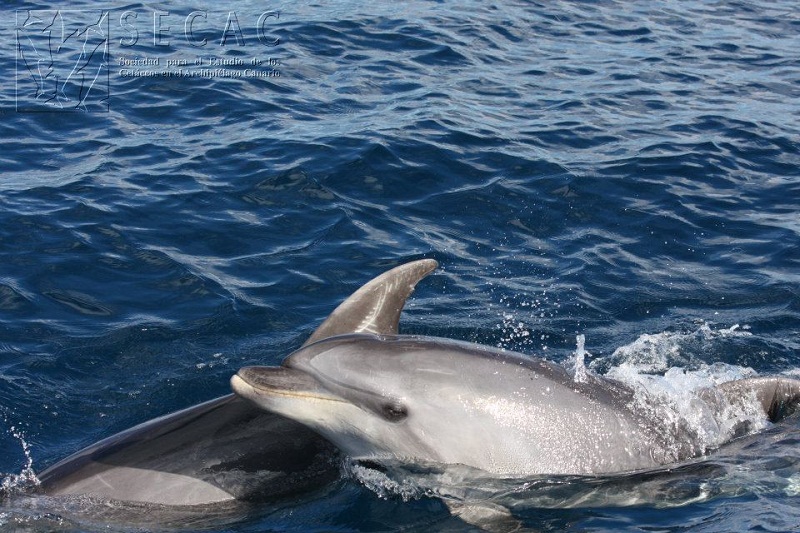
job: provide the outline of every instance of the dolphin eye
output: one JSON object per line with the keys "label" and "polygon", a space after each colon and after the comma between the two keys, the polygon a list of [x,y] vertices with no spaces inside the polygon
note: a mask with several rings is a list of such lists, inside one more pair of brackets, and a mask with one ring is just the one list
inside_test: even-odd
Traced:
{"label": "dolphin eye", "polygon": [[391,422],[400,422],[408,416],[408,411],[405,406],[398,402],[391,402],[383,405],[381,410],[384,418]]}

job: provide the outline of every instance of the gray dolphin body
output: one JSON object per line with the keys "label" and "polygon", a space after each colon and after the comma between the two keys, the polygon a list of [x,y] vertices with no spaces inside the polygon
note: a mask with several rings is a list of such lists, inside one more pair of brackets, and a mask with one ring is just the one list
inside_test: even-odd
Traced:
{"label": "gray dolphin body", "polygon": [[177,506],[204,505],[243,500],[267,501],[320,486],[338,477],[338,467],[332,459],[338,452],[326,441],[297,422],[256,408],[249,403],[231,394],[150,421],[98,442],[50,467],[38,475],[42,490],[51,496],[77,495],[131,502]]}
{"label": "gray dolphin body", "polygon": [[[307,425],[356,459],[467,465],[497,475],[523,476],[542,474],[603,474],[655,468],[706,453],[710,448],[684,421],[664,421],[656,405],[645,410],[638,394],[624,384],[589,373],[579,379],[560,365],[510,352],[447,339],[397,335],[400,311],[417,282],[438,266],[434,260],[422,260],[397,267],[366,284],[338,307],[302,348],[288,357],[280,367],[246,367],[231,379],[233,391],[261,408]],[[697,393],[697,409],[727,428],[711,448],[748,432],[754,423],[752,410],[762,419],[778,420],[794,409],[800,399],[800,381],[786,378],[759,378],[731,382]]]}

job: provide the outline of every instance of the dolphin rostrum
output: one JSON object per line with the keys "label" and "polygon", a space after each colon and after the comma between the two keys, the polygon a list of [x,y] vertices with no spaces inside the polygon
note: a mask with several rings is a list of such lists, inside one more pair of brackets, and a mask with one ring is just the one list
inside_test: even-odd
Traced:
{"label": "dolphin rostrum", "polygon": [[466,465],[496,475],[522,476],[544,474],[603,474],[651,469],[701,455],[759,426],[752,413],[757,409],[759,419],[776,421],[790,413],[800,401],[800,381],[781,377],[745,379],[698,391],[695,405],[701,414],[718,422],[721,434],[712,442],[706,442],[687,420],[671,420],[660,415],[659,406],[643,403],[640,393],[620,382],[588,372],[579,379],[560,365],[504,350],[441,338],[398,335],[399,313],[416,283],[437,267],[436,261],[428,259],[401,265],[372,280],[343,302],[313,335],[305,345],[285,359],[280,367],[245,367],[231,379],[233,391],[263,409],[296,420],[328,439],[354,459]]}

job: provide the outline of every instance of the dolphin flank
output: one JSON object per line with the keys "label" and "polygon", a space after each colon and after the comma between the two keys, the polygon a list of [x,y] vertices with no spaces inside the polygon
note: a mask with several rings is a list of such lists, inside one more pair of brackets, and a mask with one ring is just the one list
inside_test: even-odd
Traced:
{"label": "dolphin flank", "polygon": [[[280,367],[245,367],[231,379],[233,391],[262,409],[300,422],[326,438],[353,458],[374,461],[428,462],[465,465],[498,475],[521,476],[543,474],[604,474],[650,469],[696,457],[709,451],[685,423],[666,423],[657,408],[642,410],[640,400],[626,384],[591,373],[578,380],[561,365],[495,348],[441,338],[398,335],[399,314],[417,282],[437,267],[435,260],[425,259],[396,267],[367,283],[339,306],[301,348],[286,358]],[[697,392],[697,408],[714,418],[744,416],[723,437],[721,444],[743,435],[753,427],[743,414],[757,407],[761,418],[776,421],[792,413],[800,400],[800,381],[788,378],[768,377],[734,381]]]}

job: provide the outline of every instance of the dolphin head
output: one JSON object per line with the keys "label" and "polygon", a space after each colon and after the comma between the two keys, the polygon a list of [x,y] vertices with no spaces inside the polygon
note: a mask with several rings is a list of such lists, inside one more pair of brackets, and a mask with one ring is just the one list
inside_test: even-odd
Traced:
{"label": "dolphin head", "polygon": [[[376,335],[397,335],[400,315],[406,301],[418,282],[439,266],[435,260],[423,259],[398,266],[373,279],[355,292],[331,313],[300,349],[285,360],[280,367],[247,367],[240,370],[231,380],[233,390],[262,408],[294,419],[312,428],[355,457],[397,451],[397,442],[407,443],[405,453],[414,457],[426,457],[432,454],[422,442],[401,433],[407,432],[407,419],[414,415],[409,396],[392,378],[392,365],[399,362],[387,352],[368,354],[346,339],[372,338]],[[381,354],[388,357],[388,362],[382,361]],[[385,379],[375,379],[379,375]]]}
{"label": "dolphin head", "polygon": [[390,339],[369,335],[358,334],[330,338],[303,348],[290,356],[278,367],[247,367],[240,369],[230,382],[234,392],[256,404],[260,408],[292,418],[318,432],[354,458],[408,458],[441,461],[429,439],[441,440],[438,429],[442,427],[440,410],[430,400],[431,384],[417,378],[408,381],[409,351],[407,343],[393,343]]}

